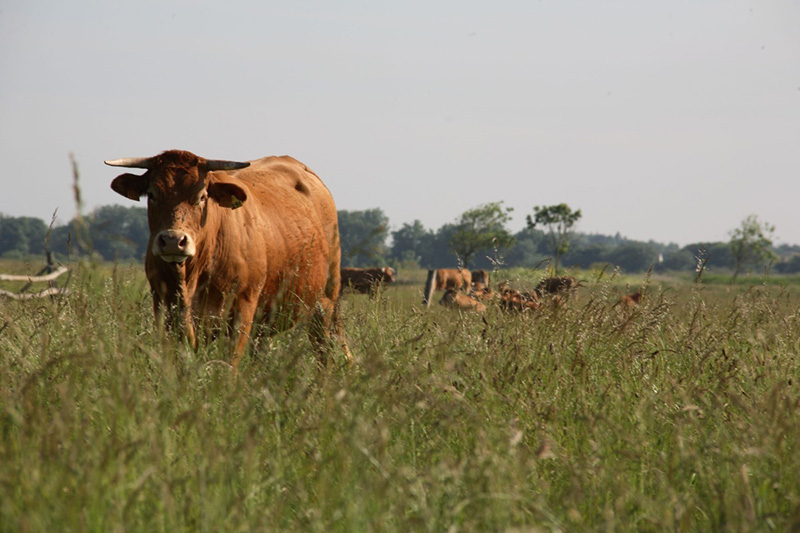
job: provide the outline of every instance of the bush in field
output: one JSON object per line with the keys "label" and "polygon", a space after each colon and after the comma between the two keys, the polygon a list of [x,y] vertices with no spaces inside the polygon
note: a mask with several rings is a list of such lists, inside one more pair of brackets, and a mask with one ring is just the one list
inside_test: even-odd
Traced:
{"label": "bush in field", "polygon": [[731,237],[729,244],[733,261],[733,281],[735,282],[739,274],[748,267],[767,268],[778,258],[772,250],[772,236],[776,227],[765,222],[761,222],[756,215],[750,215],[742,221],[741,225],[730,232]]}

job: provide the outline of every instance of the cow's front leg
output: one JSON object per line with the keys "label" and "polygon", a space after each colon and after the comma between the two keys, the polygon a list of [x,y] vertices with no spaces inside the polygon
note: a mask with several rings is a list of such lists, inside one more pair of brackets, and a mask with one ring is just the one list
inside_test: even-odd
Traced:
{"label": "cow's front leg", "polygon": [[175,299],[177,303],[177,311],[179,314],[179,319],[183,332],[190,344],[195,350],[198,347],[192,315],[192,302],[196,286],[196,282],[190,286],[187,285],[184,265],[175,263],[173,268],[175,273],[177,284],[177,288],[175,292]]}
{"label": "cow's front leg", "polygon": [[250,297],[242,295],[238,298],[234,307],[233,326],[233,333],[236,339],[231,363],[234,368],[237,368],[250,339],[250,335],[258,304],[258,297]]}
{"label": "cow's front leg", "polygon": [[192,317],[191,302],[184,301],[180,307],[181,313],[181,321],[184,333],[191,346],[196,349],[198,347],[196,334]]}
{"label": "cow's front leg", "polygon": [[178,322],[177,317],[178,309],[180,305],[180,301],[177,295],[177,288],[170,288],[165,281],[151,281],[151,294],[153,302],[153,311],[156,328],[162,333],[165,328],[167,332],[171,332],[175,329]]}

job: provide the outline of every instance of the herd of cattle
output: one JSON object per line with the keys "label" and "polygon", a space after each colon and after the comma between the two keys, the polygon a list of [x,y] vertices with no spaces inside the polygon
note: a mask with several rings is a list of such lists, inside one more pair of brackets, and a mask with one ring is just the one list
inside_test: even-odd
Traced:
{"label": "herd of cattle", "polygon": [[[248,343],[256,317],[273,330],[288,327],[305,318],[310,325],[309,336],[318,348],[323,364],[331,341],[338,340],[348,360],[352,358],[342,328],[339,299],[342,286],[360,292],[374,294],[381,286],[395,281],[396,272],[391,268],[340,268],[341,248],[336,207],[330,191],[310,168],[289,156],[269,157],[246,162],[206,159],[185,151],[171,150],[152,157],[119,159],[105,162],[110,166],[145,169],[143,174],[122,173],[112,181],[111,188],[120,195],[136,201],[146,195],[149,236],[144,268],[150,287],[156,319],[164,321],[167,327],[180,329],[192,345],[197,345],[196,320],[217,320],[217,329],[226,330],[235,338],[232,363],[235,368]],[[547,298],[556,303],[576,296],[579,283],[571,276],[546,278],[531,292],[516,291],[501,283],[494,292],[490,287],[489,274],[485,270],[440,269],[430,271],[425,290],[425,304],[429,303],[434,290],[445,291],[440,304],[461,309],[485,311],[487,301],[497,300],[504,309],[520,311],[537,309]],[[637,305],[642,295],[629,295],[624,305]]]}
{"label": "herd of cattle", "polygon": [[[447,307],[480,312],[486,312],[486,302],[496,301],[502,309],[521,312],[535,310],[545,303],[559,305],[576,298],[580,282],[572,276],[555,276],[542,279],[533,290],[525,291],[511,289],[506,281],[499,283],[496,291],[490,287],[490,273],[483,269],[471,271],[465,268],[447,268],[429,270],[423,294],[423,305],[429,306],[435,291],[445,291],[439,303]],[[342,267],[341,274],[343,287],[356,292],[374,295],[387,285],[395,281],[395,271],[391,267],[369,268]],[[638,304],[641,298],[641,292],[621,297],[620,303],[628,307]]]}
{"label": "herd of cattle", "polygon": [[[560,305],[577,298],[577,290],[582,284],[572,276],[555,276],[542,279],[533,290],[528,291],[511,289],[507,281],[498,282],[497,291],[490,288],[490,274],[484,269],[470,271],[464,268],[429,269],[423,296],[422,304],[429,307],[435,291],[445,291],[439,303],[446,307],[469,311],[486,312],[486,302],[497,302],[501,309],[520,312],[535,311],[545,304]],[[343,287],[357,292],[374,295],[386,285],[395,281],[395,271],[391,267],[367,268],[343,267],[341,271]],[[623,295],[614,305],[628,309],[639,304],[643,296],[641,290],[630,294]]]}
{"label": "herd of cattle", "polygon": [[545,302],[558,304],[577,297],[578,282],[573,276],[560,276],[545,278],[531,291],[522,291],[510,288],[507,281],[497,283],[497,290],[491,289],[489,272],[482,270],[470,271],[461,267],[461,269],[441,269],[429,271],[423,295],[423,304],[429,305],[434,291],[443,290],[444,294],[439,303],[447,307],[480,312],[486,312],[486,303],[492,301],[497,302],[501,309],[520,312],[537,310]]}

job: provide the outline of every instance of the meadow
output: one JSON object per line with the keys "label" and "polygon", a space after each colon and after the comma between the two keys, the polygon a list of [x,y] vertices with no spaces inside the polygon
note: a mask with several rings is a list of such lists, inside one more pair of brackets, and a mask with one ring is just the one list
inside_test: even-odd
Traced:
{"label": "meadow", "polygon": [[[69,295],[55,300],[0,301],[0,531],[679,531],[796,531],[800,526],[800,287],[796,278],[745,278],[733,286],[724,277],[624,276],[609,271],[575,273],[585,281],[577,301],[520,316],[490,306],[485,316],[420,304],[425,271],[400,271],[399,282],[374,298],[350,293],[343,297],[344,326],[357,362],[349,366],[335,349],[327,367],[320,367],[302,327],[255,342],[235,374],[229,366],[231,343],[222,338],[194,350],[155,326],[142,267],[74,262]],[[497,271],[516,286],[532,288],[542,271]],[[614,304],[622,293],[641,288],[647,292],[643,304],[628,311]],[[34,271],[30,264],[0,264],[0,271]]]}

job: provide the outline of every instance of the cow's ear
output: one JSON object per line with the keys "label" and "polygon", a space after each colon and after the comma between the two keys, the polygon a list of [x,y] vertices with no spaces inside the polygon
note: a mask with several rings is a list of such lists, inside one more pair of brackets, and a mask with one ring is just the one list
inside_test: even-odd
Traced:
{"label": "cow's ear", "polygon": [[139,201],[141,196],[145,194],[147,189],[147,182],[144,176],[126,173],[119,176],[112,181],[111,186],[112,190],[123,196],[136,201]]}
{"label": "cow's ear", "polygon": [[247,193],[242,187],[237,184],[225,181],[220,181],[209,184],[208,191],[209,196],[217,201],[220,206],[233,209],[240,207],[247,199]]}

